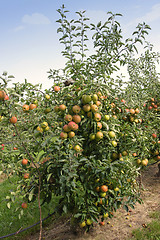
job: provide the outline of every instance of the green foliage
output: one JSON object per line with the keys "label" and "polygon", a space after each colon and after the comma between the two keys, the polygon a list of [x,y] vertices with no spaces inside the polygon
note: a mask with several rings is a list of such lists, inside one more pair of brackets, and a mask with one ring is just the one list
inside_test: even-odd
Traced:
{"label": "green foliage", "polygon": [[[136,201],[141,202],[139,184],[135,181],[141,168],[145,168],[150,157],[158,159],[160,150],[159,119],[160,87],[155,65],[159,55],[151,51],[151,46],[147,44],[145,52],[138,59],[133,55],[138,51],[137,43],[145,44],[145,37],[150,27],[144,23],[138,25],[131,38],[123,40],[122,30],[117,18],[122,15],[110,13],[106,23],[88,24],[89,19],[85,17],[85,11],[76,12],[79,20],[67,20],[67,11],[63,5],[58,11],[60,15],[58,32],[62,34],[60,41],[64,46],[63,55],[67,58],[66,67],[62,70],[54,70],[50,69],[48,78],[53,82],[53,86],[49,89],[42,91],[40,85],[32,85],[26,81],[22,84],[14,84],[12,88],[7,88],[7,84],[12,77],[4,73],[1,78],[0,89],[5,91],[10,99],[0,99],[0,124],[1,136],[0,143],[4,144],[0,159],[4,171],[11,174],[16,172],[19,178],[16,189],[12,195],[7,197],[7,205],[9,209],[18,198],[31,205],[38,197],[39,208],[41,213],[41,205],[51,202],[53,194],[60,199],[56,211],[60,213],[71,213],[75,222],[79,223],[85,221],[88,230],[93,222],[103,220],[106,212],[110,218],[118,208],[122,206],[128,211],[128,207],[134,208]],[[129,82],[124,82],[120,75],[115,79],[110,75],[118,71],[123,64],[128,68]],[[90,33],[93,44],[94,53],[89,54],[88,42]],[[16,123],[9,122],[12,115],[18,119]],[[21,164],[24,158],[29,162],[25,165]],[[152,111],[147,111],[151,103]],[[19,209],[21,217],[23,211]],[[146,107],[142,107],[145,101]]]}

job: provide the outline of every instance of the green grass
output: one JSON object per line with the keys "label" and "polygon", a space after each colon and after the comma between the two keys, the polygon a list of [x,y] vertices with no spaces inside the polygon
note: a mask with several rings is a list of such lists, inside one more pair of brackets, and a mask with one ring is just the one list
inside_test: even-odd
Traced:
{"label": "green grass", "polygon": [[154,212],[150,214],[150,217],[153,218],[152,222],[148,224],[146,228],[141,229],[137,229],[133,231],[133,237],[129,240],[133,239],[131,240],[142,240],[140,239],[147,240],[160,240],[160,212],[158,211],[156,212]]}
{"label": "green grass", "polygon": [[[20,220],[18,217],[19,212],[17,211],[16,213],[17,204],[15,203],[11,204],[11,208],[9,210],[7,207],[6,196],[10,194],[10,190],[15,190],[16,186],[15,181],[16,183],[17,177],[12,177],[10,182],[7,178],[4,182],[0,183],[0,237],[6,235],[16,232],[20,229],[22,229],[30,226],[39,221],[39,212],[38,203],[36,200],[34,203],[28,204],[28,208],[24,209],[24,213]],[[58,203],[58,198],[54,197],[53,197],[52,201],[48,204],[44,204],[42,207],[42,218],[45,218],[50,213],[54,212],[54,208]],[[32,228],[17,235],[9,238],[10,239],[22,239],[22,235],[23,236],[29,235],[32,231],[32,233],[38,231],[39,227],[39,223],[37,226]],[[50,218],[43,223],[50,223],[51,219],[52,218]]]}

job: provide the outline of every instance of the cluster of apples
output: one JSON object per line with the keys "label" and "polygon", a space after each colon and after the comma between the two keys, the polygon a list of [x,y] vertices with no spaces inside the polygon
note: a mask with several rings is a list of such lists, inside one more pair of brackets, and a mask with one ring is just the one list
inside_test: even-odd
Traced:
{"label": "cluster of apples", "polygon": [[9,97],[4,90],[0,90],[0,100],[2,100],[0,101],[9,100]]}
{"label": "cluster of apples", "polygon": [[27,111],[32,110],[38,107],[37,106],[37,105],[33,103],[29,104],[31,105],[25,104],[23,105],[22,108],[24,112],[29,112]]}
{"label": "cluster of apples", "polygon": [[50,128],[47,122],[43,122],[37,127],[37,131],[41,133],[48,131]]}
{"label": "cluster of apples", "polygon": [[149,100],[146,104],[145,102],[143,106],[147,108],[149,110],[153,110],[157,112],[160,111],[160,107],[159,109],[160,105],[160,101],[159,103],[158,99],[154,98],[153,98],[149,99]]}

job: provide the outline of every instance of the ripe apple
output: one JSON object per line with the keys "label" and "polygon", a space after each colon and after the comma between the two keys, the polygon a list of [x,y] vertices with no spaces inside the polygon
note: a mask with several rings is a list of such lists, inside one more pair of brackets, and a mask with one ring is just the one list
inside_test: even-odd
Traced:
{"label": "ripe apple", "polygon": [[47,127],[48,125],[48,123],[47,122],[43,122],[42,124],[41,122],[41,126],[43,129]]}
{"label": "ripe apple", "polygon": [[60,87],[58,86],[54,86],[54,90],[55,92],[59,92],[60,91]]}
{"label": "ripe apple", "polygon": [[67,139],[68,135],[66,132],[61,132],[60,135],[61,139],[64,139],[62,140]]}
{"label": "ripe apple", "polygon": [[32,110],[38,107],[37,106],[36,104],[30,104],[29,106],[29,110]]}
{"label": "ripe apple", "polygon": [[7,94],[4,99],[5,100],[9,100],[9,96]]}
{"label": "ripe apple", "polygon": [[136,115],[137,114],[141,111],[137,108],[135,110]]}
{"label": "ripe apple", "polygon": [[13,124],[17,123],[17,118],[14,116],[13,115],[10,119],[10,122]]}
{"label": "ripe apple", "polygon": [[111,138],[114,138],[116,135],[114,131],[111,131],[108,133]]}
{"label": "ripe apple", "polygon": [[77,124],[73,121],[72,121],[68,123],[68,127],[71,128],[69,129],[74,131],[78,130],[78,124]]}
{"label": "ripe apple", "polygon": [[130,113],[133,114],[135,114],[135,110],[134,109],[130,109]]}
{"label": "ripe apple", "polygon": [[5,91],[1,90],[0,91],[0,100],[4,100],[6,96],[6,95]]}
{"label": "ripe apple", "polygon": [[46,94],[45,97],[48,101],[50,99],[50,95]]}
{"label": "ripe apple", "polygon": [[112,143],[113,147],[116,147],[117,146],[117,142],[115,141],[110,142]]}
{"label": "ripe apple", "polygon": [[29,173],[25,173],[24,175],[24,179],[28,179],[29,177]]}
{"label": "ripe apple", "polygon": [[63,130],[66,132],[70,132],[70,129],[68,125],[66,123],[63,127]]}
{"label": "ripe apple", "polygon": [[39,126],[37,127],[37,131],[38,131],[42,133],[43,132],[43,128]]}
{"label": "ripe apple", "polygon": [[24,209],[28,208],[27,207],[27,203],[22,203],[21,207]]}
{"label": "ripe apple", "polygon": [[98,110],[98,106],[96,104],[92,104],[91,107],[91,111],[93,112],[97,112]]}
{"label": "ripe apple", "polygon": [[101,120],[101,115],[99,113],[95,113],[94,116],[94,120],[98,122]]}
{"label": "ripe apple", "polygon": [[102,139],[103,139],[103,133],[100,131],[98,131],[95,136],[96,137],[96,141],[97,139],[98,141]]}
{"label": "ripe apple", "polygon": [[108,190],[108,186],[104,185],[103,184],[100,188],[101,192],[107,192]]}
{"label": "ripe apple", "polygon": [[81,109],[80,106],[76,105],[72,107],[72,111],[75,113],[79,113]]}
{"label": "ripe apple", "polygon": [[68,114],[64,116],[66,117],[64,119],[69,122],[72,121],[72,115]]}
{"label": "ripe apple", "polygon": [[80,223],[80,227],[82,228],[86,226],[86,222],[84,221]]}
{"label": "ripe apple", "polygon": [[24,112],[28,112],[29,110],[29,105],[25,104],[22,106],[22,108]]}
{"label": "ripe apple", "polygon": [[75,132],[71,131],[68,133],[68,135],[70,139],[74,137],[75,136]]}
{"label": "ripe apple", "polygon": [[75,151],[80,152],[81,151],[81,147],[78,145],[77,144],[74,148]]}
{"label": "ripe apple", "polygon": [[63,104],[62,103],[59,107],[60,112],[61,111],[65,111],[66,110],[66,106]]}
{"label": "ripe apple", "polygon": [[79,123],[81,122],[81,116],[76,114],[77,115],[73,115],[73,121],[78,124]]}
{"label": "ripe apple", "polygon": [[152,135],[153,138],[157,138],[157,136],[154,132]]}
{"label": "ripe apple", "polygon": [[91,109],[90,105],[88,104],[84,105],[83,108],[84,112],[89,112]]}
{"label": "ripe apple", "polygon": [[101,226],[104,226],[105,224],[104,220],[103,222],[102,220],[100,223]]}
{"label": "ripe apple", "polygon": [[102,127],[102,123],[101,122],[97,122],[97,130],[100,130]]}
{"label": "ripe apple", "polygon": [[101,105],[101,102],[100,101],[96,101],[96,105],[99,106]]}
{"label": "ripe apple", "polygon": [[86,222],[87,225],[91,225],[92,224],[92,220],[91,219],[87,219]]}
{"label": "ripe apple", "polygon": [[148,163],[148,159],[143,159],[141,162],[142,166],[147,166]]}
{"label": "ripe apple", "polygon": [[22,161],[22,165],[27,165],[28,163],[28,159],[23,159]]}
{"label": "ripe apple", "polygon": [[108,115],[104,115],[104,120],[107,120],[107,122],[110,118],[110,116]]}

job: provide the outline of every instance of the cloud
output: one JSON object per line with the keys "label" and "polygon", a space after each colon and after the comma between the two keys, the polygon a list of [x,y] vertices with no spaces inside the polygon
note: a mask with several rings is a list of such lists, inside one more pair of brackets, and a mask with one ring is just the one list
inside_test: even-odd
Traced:
{"label": "cloud", "polygon": [[12,30],[15,32],[17,32],[23,30],[25,27],[21,25],[19,26],[18,26]]}
{"label": "cloud", "polygon": [[133,25],[144,22],[148,24],[149,24],[160,19],[160,4],[155,4],[157,5],[153,5],[150,11],[145,14],[144,16],[140,17],[137,18],[127,24],[126,27],[132,26]]}
{"label": "cloud", "polygon": [[153,5],[151,11],[147,13],[143,16],[137,19],[139,22],[143,22],[142,21],[150,23],[159,19],[160,19],[160,4],[155,4],[157,5]]}
{"label": "cloud", "polygon": [[49,19],[44,15],[39,13],[34,13],[31,15],[27,15],[27,14],[23,16],[22,21],[23,23],[28,24],[38,25],[39,24],[49,24],[51,23]]}

